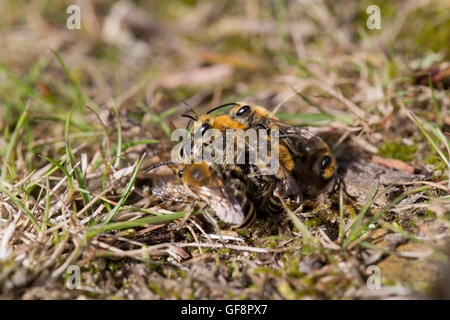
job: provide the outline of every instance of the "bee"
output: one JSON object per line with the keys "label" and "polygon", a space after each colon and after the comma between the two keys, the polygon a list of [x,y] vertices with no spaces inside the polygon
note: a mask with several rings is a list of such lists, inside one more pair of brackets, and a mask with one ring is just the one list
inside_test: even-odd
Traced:
{"label": "bee", "polygon": [[241,129],[247,129],[247,126],[238,122],[238,121],[232,119],[227,115],[221,115],[214,117],[213,116],[209,114],[205,114],[205,115],[200,116],[198,120],[202,125],[203,130],[205,130],[211,128],[216,129],[221,131],[225,131],[228,129],[238,130]]}
{"label": "bee", "polygon": [[[210,164],[220,167],[220,170],[231,172],[232,175],[244,181],[247,181],[249,195],[258,204],[258,210],[268,214],[281,213],[283,209],[276,196],[273,195],[274,186],[278,183],[281,189],[285,190],[285,193],[294,194],[298,195],[300,189],[297,185],[294,179],[288,172],[293,168],[294,164],[293,160],[289,157],[289,153],[286,147],[279,145],[279,152],[281,160],[281,165],[276,176],[261,175],[261,171],[266,164],[261,162],[254,165],[247,162],[243,165],[239,164]],[[216,129],[222,131],[229,129],[239,130],[240,129],[244,130],[250,128],[246,125],[238,122],[227,115],[212,116],[210,112],[199,117],[190,106],[189,113],[182,115],[189,118],[194,122],[190,132],[193,133],[200,133],[197,137],[201,136],[209,129]],[[248,152],[257,152],[257,150],[249,150],[249,146],[246,144],[245,155],[248,160]],[[271,138],[266,138],[269,144]],[[223,104],[220,108],[227,106]],[[235,105],[233,103],[227,105]]]}
{"label": "bee", "polygon": [[229,112],[230,118],[246,126],[256,128],[278,129],[283,142],[287,149],[280,153],[280,162],[288,165],[283,167],[291,168],[290,173],[300,181],[303,196],[307,198],[312,198],[322,191],[336,175],[337,168],[335,159],[326,143],[318,136],[313,134],[308,130],[292,126],[281,121],[267,109],[248,103],[240,102],[233,105]]}
{"label": "bee", "polygon": [[[209,114],[206,114],[199,117],[193,108],[183,100],[181,98],[180,101],[188,107],[188,112],[182,114],[182,116],[190,119],[186,126],[186,130],[189,131],[192,138],[191,143],[191,148],[196,146],[194,143],[195,139],[203,137],[207,130],[212,129],[216,129],[220,131],[224,132],[228,129],[238,130],[247,128],[246,126],[232,119],[226,115],[217,116],[215,117]],[[204,143],[198,148],[193,148],[192,158],[195,158],[196,153],[201,153],[208,143]],[[235,105],[233,104],[226,104],[219,107],[225,107],[228,105]],[[191,126],[192,122],[194,124]]]}
{"label": "bee", "polygon": [[289,140],[290,146],[294,159],[294,164],[293,175],[300,178],[301,182],[303,195],[307,198],[314,198],[325,189],[336,176],[337,167],[335,159],[328,146],[319,136],[315,135],[307,137],[301,132],[292,132],[288,132],[283,136]]}
{"label": "bee", "polygon": [[212,168],[204,160],[200,163],[196,164],[189,164],[185,166],[177,165],[172,162],[160,163],[147,169],[146,172],[163,165],[176,165],[175,170],[181,179],[183,188],[180,193],[180,185],[175,189],[170,188],[169,190],[157,185],[152,190],[152,192],[167,201],[171,192],[173,196],[171,200],[180,202],[189,198],[205,202],[219,219],[235,228],[245,228],[251,225],[256,219],[256,214],[253,203],[247,197],[245,191],[245,185],[239,180],[228,177],[225,179],[220,172]]}
{"label": "bee", "polygon": [[[245,129],[248,127],[244,124],[242,124],[226,115],[217,116],[215,117],[211,115],[211,112],[221,108],[224,108],[228,106],[234,106],[236,103],[229,103],[221,105],[210,110],[205,114],[199,117],[193,108],[187,103],[181,99],[179,100],[188,108],[188,112],[181,115],[190,119],[186,128],[188,131],[192,121],[194,121],[194,126],[192,128],[189,132],[195,131],[194,128],[198,129],[203,133],[207,130],[212,128],[217,129],[221,131],[225,131],[227,129]],[[195,125],[196,123],[200,125],[200,129]]]}
{"label": "bee", "polygon": [[[207,119],[204,124],[206,130],[209,123],[216,126],[217,129],[224,127],[235,129],[247,129],[251,128],[268,129],[278,129],[278,127],[268,125],[274,122],[280,122],[277,118],[267,110],[262,107],[256,106],[251,107],[245,103],[229,103],[214,108],[208,111],[207,114],[198,119]],[[295,166],[295,163],[291,153],[286,146],[279,144],[279,150],[278,150],[280,165],[276,177],[278,186],[277,189],[281,194],[294,198],[296,202],[300,202],[302,198],[301,189],[296,180],[291,173]],[[228,115],[220,115],[215,118],[211,116],[211,113],[226,106],[232,106]],[[268,137],[266,142],[270,143],[270,138]],[[263,118],[265,123],[260,123]]]}

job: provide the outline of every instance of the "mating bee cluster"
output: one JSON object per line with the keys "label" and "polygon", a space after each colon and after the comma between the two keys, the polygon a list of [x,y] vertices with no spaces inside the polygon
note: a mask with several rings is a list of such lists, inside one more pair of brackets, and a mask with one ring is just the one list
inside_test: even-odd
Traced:
{"label": "mating bee cluster", "polygon": [[[265,164],[261,162],[252,163],[248,162],[249,154],[254,151],[249,143],[245,141],[244,152],[244,163],[233,164],[224,161],[214,162],[202,160],[196,162],[190,161],[186,163],[164,162],[150,167],[147,172],[159,166],[170,165],[181,179],[182,185],[156,185],[151,191],[162,199],[178,201],[198,200],[206,203],[208,210],[212,211],[219,219],[235,228],[241,228],[249,226],[259,214],[273,214],[282,212],[286,207],[295,207],[318,196],[334,179],[336,171],[336,162],[327,144],[318,136],[305,129],[289,125],[281,121],[267,109],[248,103],[239,102],[222,105],[212,109],[200,117],[188,104],[189,111],[182,115],[190,119],[187,128],[190,138],[190,144],[194,145],[195,139],[201,138],[208,129],[215,129],[223,133],[214,139],[223,139],[225,144],[230,143],[225,136],[227,130],[256,130],[277,131],[279,140],[277,146],[279,164],[274,174],[262,174]],[[191,160],[206,148],[211,147],[211,143],[202,141],[193,151],[187,158]],[[226,114],[212,115],[217,111],[227,107],[231,108]],[[268,135],[265,142],[272,142]],[[180,149],[180,154],[182,157],[184,149]]]}

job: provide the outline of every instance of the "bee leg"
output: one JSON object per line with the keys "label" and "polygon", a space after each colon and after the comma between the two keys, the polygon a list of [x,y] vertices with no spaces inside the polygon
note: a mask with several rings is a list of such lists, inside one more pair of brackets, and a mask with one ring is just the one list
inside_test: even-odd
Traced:
{"label": "bee leg", "polygon": [[273,195],[278,198],[278,199],[283,207],[283,209],[286,213],[289,209],[284,200],[283,199],[282,195],[280,194],[279,190],[275,189],[273,192]]}
{"label": "bee leg", "polygon": [[188,208],[187,213],[183,218],[181,222],[181,226],[184,226],[186,224],[187,220],[190,216],[194,210],[193,211],[194,207],[194,204],[191,204],[189,210]]}
{"label": "bee leg", "polygon": [[344,184],[344,183],[341,177],[337,177],[333,179],[333,185],[330,192],[330,196],[337,192]]}
{"label": "bee leg", "polygon": [[222,237],[223,232],[220,229],[216,220],[216,219],[212,218],[214,217],[208,213],[207,209],[203,211],[204,215],[210,223],[214,225],[216,233],[219,237],[218,241],[219,240],[226,248],[226,242]]}
{"label": "bee leg", "polygon": [[304,205],[302,204],[294,210],[293,213],[302,213],[303,211]]}
{"label": "bee leg", "polygon": [[345,183],[342,177],[341,176],[337,176],[334,180],[334,182],[332,190],[330,194],[331,195],[338,191],[338,190],[342,189],[346,196],[347,196],[354,202],[356,202],[356,198],[348,193],[346,187]]}
{"label": "bee leg", "polygon": [[208,208],[205,208],[205,210],[203,210],[203,213],[205,217],[214,227],[218,235],[219,233],[220,235],[220,229],[217,222],[208,212]]}

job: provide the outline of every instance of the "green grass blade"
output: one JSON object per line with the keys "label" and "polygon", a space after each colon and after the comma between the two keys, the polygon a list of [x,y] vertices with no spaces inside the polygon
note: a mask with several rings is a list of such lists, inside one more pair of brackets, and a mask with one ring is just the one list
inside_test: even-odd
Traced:
{"label": "green grass blade", "polygon": [[302,234],[304,239],[307,244],[313,246],[313,238],[311,234],[308,229],[303,223],[289,208],[284,202],[282,202],[283,206],[287,212],[290,218],[296,227]]}
{"label": "green grass blade", "polygon": [[395,199],[388,205],[384,207],[376,214],[369,219],[368,220],[362,227],[358,229],[356,233],[352,239],[350,239],[350,237],[345,240],[349,240],[348,241],[344,243],[344,247],[352,241],[358,238],[362,233],[368,229],[370,225],[374,223],[383,215],[391,209],[405,198],[409,193],[406,193],[399,196]]}
{"label": "green grass blade", "polygon": [[69,139],[69,130],[71,121],[72,113],[72,109],[70,109],[66,119],[65,126],[65,137],[66,147],[67,163],[68,169],[71,170],[72,168],[73,156],[71,152],[70,144]]}
{"label": "green grass blade", "polygon": [[149,122],[154,123],[158,123],[163,131],[169,139],[171,136],[171,131],[169,127],[164,123],[163,119],[173,114],[177,111],[178,111],[178,107],[175,107],[170,109],[159,114],[149,113],[151,117],[149,121]]}
{"label": "green grass blade", "polygon": [[450,168],[450,160],[447,158],[436,144],[433,139],[428,133],[420,122],[418,118],[411,112],[409,113],[413,120],[417,125],[423,134],[429,142],[432,147],[438,154],[449,168]]}
{"label": "green grass blade", "polygon": [[[435,127],[430,124],[429,128],[430,130],[445,147],[449,156],[447,159],[450,159],[450,143],[447,137],[446,138],[442,132],[442,131]],[[450,166],[446,166],[448,167],[448,177],[450,180]],[[444,163],[446,159],[442,158],[444,161]],[[448,160],[449,161],[450,163],[450,160]]]}
{"label": "green grass blade", "polygon": [[[72,169],[72,163],[75,163],[75,159],[70,147],[69,134],[70,123],[71,123],[72,110],[70,110],[66,120],[65,129],[66,154],[68,159],[67,164],[69,171]],[[86,190],[87,188],[87,184],[79,167],[75,167],[77,168],[74,168],[74,173],[75,177],[78,182],[80,189]],[[83,191],[82,190],[81,195],[84,205],[86,205],[90,202],[90,198],[88,192]]]}
{"label": "green grass blade", "polygon": [[116,206],[111,210],[104,222],[105,225],[109,223],[114,217],[122,206],[128,197],[134,184],[143,161],[145,154],[144,154],[138,162],[131,178],[124,192]]}
{"label": "green grass blade", "polygon": [[115,161],[116,161],[116,157],[114,157],[109,164],[108,164],[103,172],[102,179],[102,191],[104,191],[106,187],[106,177],[108,173],[110,168]]}
{"label": "green grass blade", "polygon": [[298,96],[307,104],[317,108],[321,113],[326,114],[332,116],[327,112],[319,105],[313,102],[307,97],[300,92],[296,90],[292,85],[291,88],[291,89],[295,91]]}
{"label": "green grass blade", "polygon": [[433,107],[435,111],[439,126],[442,127],[444,120],[440,111],[435,94],[434,95],[434,90],[432,82],[432,78],[430,74],[428,75],[429,87],[431,92]]}
{"label": "green grass blade", "polygon": [[[102,191],[104,191],[106,187],[106,177],[109,171],[109,170],[113,164],[116,160],[116,156],[115,156],[106,167],[104,171],[103,170],[102,179]],[[111,211],[111,207],[109,203],[106,201],[104,201],[104,204],[107,210],[110,211]]]}
{"label": "green grass blade", "polygon": [[[402,194],[396,198],[390,203],[386,206],[382,208],[379,212],[371,217],[359,228],[357,228],[354,234],[349,236],[344,243],[344,246],[348,245],[349,243],[359,237],[362,233],[368,229],[370,225],[374,223],[383,215],[403,200],[405,197],[413,192],[408,192],[410,193],[406,193]],[[420,191],[415,190],[414,192],[418,192]],[[385,189],[386,190],[382,192],[384,193],[387,190]],[[390,188],[390,186],[387,187]]]}
{"label": "green grass blade", "polygon": [[78,84],[71,74],[65,63],[59,53],[53,50],[52,51],[53,53],[65,73],[71,84],[75,92],[77,101],[77,107],[80,108],[82,107],[85,101],[84,95],[82,94]]}
{"label": "green grass blade", "polygon": [[[134,220],[128,221],[111,223],[106,225],[105,224],[92,227],[88,230],[87,237],[91,237],[98,233],[102,232],[132,228],[137,227],[142,227],[147,225],[158,224],[175,220],[183,218],[187,213],[183,211],[184,212],[179,212],[171,214],[146,217]],[[191,213],[191,215],[196,215],[202,213],[199,211]]]}
{"label": "green grass blade", "polygon": [[177,106],[175,107],[174,107],[160,113],[159,116],[160,119],[164,119],[176,113],[179,109],[179,107]]}
{"label": "green grass blade", "polygon": [[47,177],[46,182],[46,204],[44,218],[41,228],[41,232],[43,232],[46,230],[49,214],[50,210],[51,196],[51,192],[49,180]]}
{"label": "green grass blade", "polygon": [[403,200],[408,194],[409,193],[406,193],[402,194],[393,200],[390,204],[386,206],[382,209],[376,214],[369,219],[368,220],[364,225],[362,229],[363,229],[363,231],[368,228],[369,225],[377,221],[383,214],[387,212],[392,208]]}
{"label": "green grass blade", "polygon": [[[55,166],[55,167],[49,169],[44,175],[40,177],[36,180],[31,182],[25,186],[25,190],[27,194],[29,194],[33,188],[43,180],[48,177],[59,169],[59,168]],[[64,160],[59,164],[61,165],[66,161]]]}
{"label": "green grass blade", "polygon": [[324,113],[310,113],[292,114],[286,113],[280,112],[282,113],[277,113],[276,116],[282,120],[288,120],[295,121],[308,124],[311,123],[319,123],[326,122],[326,123],[330,122],[334,120],[334,117],[328,114]]}
{"label": "green grass blade", "polygon": [[328,124],[335,121],[339,121],[348,125],[353,125],[354,119],[350,116],[346,114],[341,113],[334,116],[327,113],[305,113],[293,114],[280,112],[275,114],[279,119],[284,120],[290,121],[298,125],[303,126],[301,125],[317,126],[321,125]]}
{"label": "green grass blade", "polygon": [[7,147],[3,161],[1,173],[1,180],[4,180],[6,177],[7,169],[7,165],[10,161],[12,152],[16,144],[20,129],[21,129],[27,117],[28,113],[28,107],[26,107],[24,111],[21,115],[11,137]]}
{"label": "green grass blade", "polygon": [[117,107],[114,100],[112,100],[112,106],[117,119],[118,138],[117,145],[117,150],[116,161],[114,165],[114,167],[118,167],[121,156],[122,146],[122,130],[121,126],[120,117]]}
{"label": "green grass blade", "polygon": [[67,178],[69,186],[69,187],[72,191],[74,187],[73,182],[73,178],[64,166],[56,161],[47,157],[43,156],[43,158],[50,162],[55,166],[59,168],[64,174]]}
{"label": "green grass blade", "polygon": [[349,235],[348,236],[344,241],[343,246],[345,246],[353,240],[354,240],[359,231],[361,227],[360,224],[366,213],[370,207],[374,202],[377,198],[375,195],[378,189],[378,186],[373,186],[360,212],[355,219],[352,224]]}
{"label": "green grass blade", "polygon": [[129,206],[124,206],[120,209],[136,212],[143,212],[148,214],[157,215],[163,215],[165,214],[156,211],[142,208],[135,207]]}
{"label": "green grass blade", "polygon": [[42,103],[41,108],[43,108],[48,111],[49,109],[49,105],[47,104],[51,103],[50,99],[47,98],[40,93],[35,89],[26,81],[16,76],[7,66],[0,62],[0,71],[3,71],[6,75],[15,85],[18,89],[19,92],[22,92],[34,98]]}
{"label": "green grass blade", "polygon": [[20,199],[10,192],[0,184],[0,191],[6,194],[17,206],[23,210],[30,219],[35,229],[39,232],[41,231],[41,228],[32,212],[22,203]]}

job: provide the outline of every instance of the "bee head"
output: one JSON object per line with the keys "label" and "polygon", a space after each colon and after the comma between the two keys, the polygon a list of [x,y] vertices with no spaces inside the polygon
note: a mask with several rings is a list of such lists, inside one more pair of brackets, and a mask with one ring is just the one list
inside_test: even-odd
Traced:
{"label": "bee head", "polygon": [[211,173],[208,166],[203,160],[201,163],[197,164],[191,164],[183,170],[182,176],[181,177],[184,183],[190,185],[197,186],[201,185],[205,185],[207,180],[211,175]]}
{"label": "bee head", "polygon": [[246,103],[242,103],[236,106],[231,109],[230,114],[232,119],[235,119],[241,123],[251,125],[255,123],[264,119],[277,120],[277,119],[270,111],[263,107],[251,104]]}
{"label": "bee head", "polygon": [[235,119],[241,123],[246,122],[247,122],[250,117],[252,113],[252,107],[247,104],[243,104],[245,105],[237,105],[230,110],[230,114],[232,119]]}
{"label": "bee head", "polygon": [[210,126],[209,122],[205,122],[207,123],[203,123],[200,128],[199,131],[200,129],[201,136],[203,136],[205,132],[209,129],[210,129]]}
{"label": "bee head", "polygon": [[247,114],[251,111],[251,107],[249,105],[245,105],[245,106],[240,107],[236,113],[236,116],[245,116]]}
{"label": "bee head", "polygon": [[201,117],[197,119],[194,123],[194,130],[197,137],[197,133],[198,135],[198,136],[202,137],[206,131],[212,127],[211,124],[212,117],[209,115],[202,115]]}
{"label": "bee head", "polygon": [[313,170],[315,174],[321,177],[325,180],[328,180],[334,176],[336,169],[336,165],[334,157],[333,157],[329,154],[325,154],[317,158],[313,166]]}

